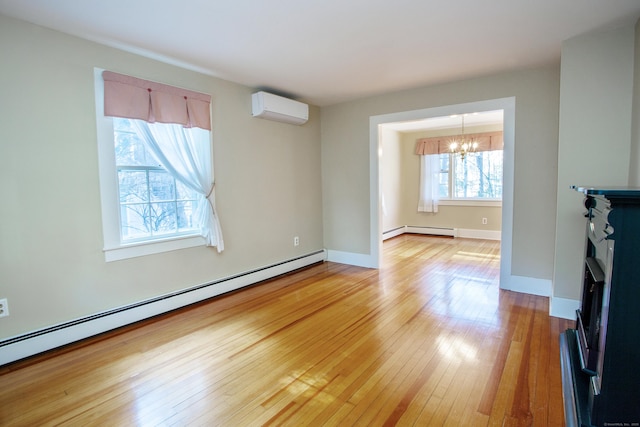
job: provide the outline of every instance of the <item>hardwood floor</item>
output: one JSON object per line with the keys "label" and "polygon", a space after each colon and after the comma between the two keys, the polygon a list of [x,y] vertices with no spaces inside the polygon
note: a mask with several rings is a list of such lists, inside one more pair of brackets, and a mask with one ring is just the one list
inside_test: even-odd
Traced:
{"label": "hardwood floor", "polygon": [[548,298],[498,290],[499,242],[405,235],[384,242],[384,268],[374,270],[326,262],[264,283],[0,368],[0,426],[72,425],[147,426],[217,425],[226,426],[290,425],[295,426],[427,426],[564,426],[558,341],[560,332],[573,326],[573,322],[548,316]]}

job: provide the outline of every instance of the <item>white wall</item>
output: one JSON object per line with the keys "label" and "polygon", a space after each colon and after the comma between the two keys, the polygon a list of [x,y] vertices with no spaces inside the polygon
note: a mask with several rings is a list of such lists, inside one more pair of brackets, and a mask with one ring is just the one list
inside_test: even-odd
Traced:
{"label": "white wall", "polygon": [[382,177],[382,195],[384,199],[384,205],[382,221],[383,222],[382,231],[388,231],[406,225],[402,214],[403,202],[406,193],[405,189],[403,172],[404,166],[403,147],[401,143],[401,133],[387,128],[381,131],[382,145],[381,169]]}
{"label": "white wall", "polygon": [[369,118],[373,116],[471,102],[512,97],[516,97],[515,156],[515,205],[513,223],[513,256],[510,270],[514,275],[532,277],[550,282],[552,276],[555,221],[559,78],[559,65],[550,65],[535,69],[506,73],[392,93],[326,107],[322,109],[322,160],[324,243],[329,250],[359,254],[370,254],[370,249],[369,148]]}
{"label": "white wall", "polygon": [[570,189],[570,185],[597,186],[627,186],[629,177],[631,142],[635,36],[634,27],[625,27],[620,29],[578,36],[563,43],[561,75],[560,115],[557,190],[557,218],[553,288],[554,297],[577,301],[581,296],[581,281],[585,239],[583,196]]}
{"label": "white wall", "polygon": [[[155,61],[9,18],[0,15],[0,205],[0,298],[8,298],[11,316],[0,319],[0,340],[78,318],[217,280],[322,250],[320,143],[319,108],[311,107],[309,122],[301,127],[252,118],[250,88]],[[93,68],[98,67],[212,94],[214,145],[217,203],[225,240],[225,251],[219,255],[214,248],[199,247],[107,263],[103,254],[97,152]],[[300,236],[300,246],[293,247],[293,236]]]}
{"label": "white wall", "polygon": [[630,168],[629,185],[633,187],[640,187],[640,20],[636,23],[635,30],[635,44],[634,79],[633,102],[632,119]]}
{"label": "white wall", "polygon": [[[415,153],[416,140],[427,137],[451,135],[459,133],[459,129],[448,130],[413,132],[404,132],[401,139],[403,159],[403,166],[402,170],[405,187],[402,210],[404,223],[411,226],[455,228],[471,230],[494,231],[500,231],[502,223],[501,218],[501,206],[456,206],[440,204],[438,213],[417,212],[417,208],[419,196],[420,160]],[[467,128],[467,133],[476,133],[496,131],[502,131],[502,124],[490,126],[479,126]],[[482,218],[487,218],[487,224],[482,224]]]}
{"label": "white wall", "polygon": [[[637,162],[630,154],[637,153],[638,120],[630,119],[633,88],[634,29],[625,29],[571,39],[563,46],[560,154],[558,150],[560,68],[552,65],[392,93],[322,108],[322,124],[319,109],[312,106],[310,122],[300,127],[250,118],[252,89],[0,16],[0,209],[0,297],[9,299],[11,316],[0,320],[0,335],[2,339],[223,278],[322,249],[367,255],[370,249],[369,196],[369,117],[382,114],[506,97],[516,98],[515,177],[512,272],[523,277],[554,281],[554,297],[578,298],[575,243],[582,231],[574,215],[580,213],[580,196],[567,190],[567,186],[588,178],[602,184],[637,183]],[[213,98],[213,131],[218,207],[225,237],[225,252],[203,247],[107,263],[102,252],[93,79],[95,66],[212,94]],[[292,236],[300,236],[301,246],[293,248]],[[607,173],[586,173],[592,166]]]}

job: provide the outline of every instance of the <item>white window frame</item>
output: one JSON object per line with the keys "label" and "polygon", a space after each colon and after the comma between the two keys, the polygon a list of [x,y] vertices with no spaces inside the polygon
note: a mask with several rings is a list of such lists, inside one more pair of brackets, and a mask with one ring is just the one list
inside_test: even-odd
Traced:
{"label": "white window frame", "polygon": [[448,187],[449,193],[448,197],[442,197],[438,200],[440,205],[457,206],[473,206],[496,207],[502,207],[502,199],[476,198],[458,198],[452,197],[453,191],[453,177],[452,170],[454,163],[454,153],[446,153],[449,157],[449,170],[447,171]]}
{"label": "white window frame", "polygon": [[96,114],[99,174],[101,203],[105,261],[109,262],[192,247],[207,245],[205,240],[200,234],[189,234],[150,240],[125,243],[121,241],[120,207],[118,191],[118,179],[115,156],[113,118],[104,116],[104,83],[102,77],[103,69],[95,68],[94,73],[94,80],[96,104]]}

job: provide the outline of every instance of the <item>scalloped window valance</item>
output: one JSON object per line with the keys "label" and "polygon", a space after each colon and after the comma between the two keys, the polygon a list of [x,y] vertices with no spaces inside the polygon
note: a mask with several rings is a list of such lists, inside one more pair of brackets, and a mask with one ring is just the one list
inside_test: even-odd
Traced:
{"label": "scalloped window valance", "polygon": [[[417,139],[416,143],[415,154],[420,155],[441,154],[450,152],[450,145],[455,139],[463,137],[461,135],[451,135],[447,136],[442,136]],[[469,134],[464,135],[466,140],[472,139],[479,144],[475,152],[486,151],[502,150],[504,146],[503,139],[503,131],[489,132]]]}
{"label": "scalloped window valance", "polygon": [[142,120],[152,123],[156,122],[180,124],[186,127],[197,127],[211,131],[211,117],[210,112],[211,96],[209,95],[180,88],[137,78],[105,70],[102,74],[104,82],[104,100],[105,116],[109,116]]}

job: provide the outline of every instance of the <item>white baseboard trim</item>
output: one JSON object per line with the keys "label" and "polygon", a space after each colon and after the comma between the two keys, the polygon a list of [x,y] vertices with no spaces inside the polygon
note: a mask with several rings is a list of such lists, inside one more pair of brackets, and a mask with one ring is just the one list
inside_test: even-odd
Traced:
{"label": "white baseboard trim", "polygon": [[376,265],[372,256],[368,254],[363,254],[347,252],[332,250],[327,250],[327,261],[369,268],[376,268]]}
{"label": "white baseboard trim", "polygon": [[514,276],[512,275],[507,278],[501,277],[500,288],[503,289],[512,291],[548,297],[551,296],[552,283],[551,280],[541,279],[523,276]]}
{"label": "white baseboard trim", "polygon": [[501,240],[501,230],[490,230],[470,229],[456,228],[434,227],[410,226],[404,226],[404,232],[408,233],[432,235],[449,236],[463,238],[495,240]]}
{"label": "white baseboard trim", "polygon": [[406,226],[402,226],[397,228],[383,232],[383,240],[386,240],[400,235],[406,233]]}
{"label": "white baseboard trim", "polygon": [[581,304],[580,300],[569,299],[557,297],[552,297],[550,300],[549,315],[555,317],[573,320],[577,319],[576,318],[576,310],[580,308]]}
{"label": "white baseboard trim", "polygon": [[490,230],[468,229],[458,229],[458,237],[462,238],[481,239],[490,240],[494,240],[501,241],[501,230]]}
{"label": "white baseboard trim", "polygon": [[438,227],[414,226],[405,226],[405,233],[433,235],[445,236],[458,237],[458,229],[454,228]]}
{"label": "white baseboard trim", "polygon": [[0,366],[117,328],[164,313],[266,280],[276,276],[326,260],[326,251],[322,250],[307,255],[243,273],[233,276],[148,300],[67,322],[0,341]]}

